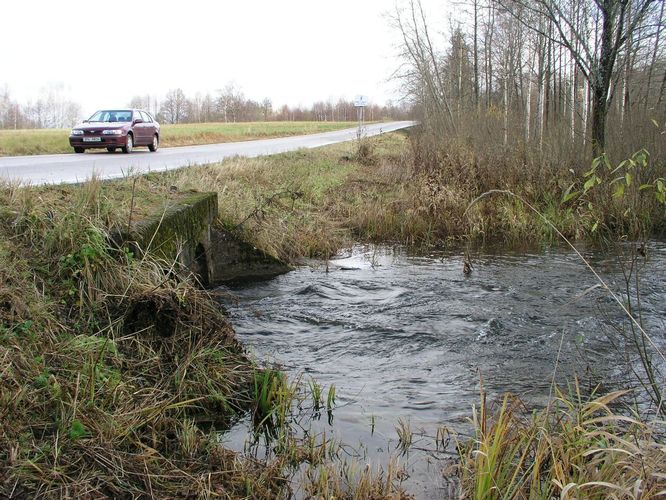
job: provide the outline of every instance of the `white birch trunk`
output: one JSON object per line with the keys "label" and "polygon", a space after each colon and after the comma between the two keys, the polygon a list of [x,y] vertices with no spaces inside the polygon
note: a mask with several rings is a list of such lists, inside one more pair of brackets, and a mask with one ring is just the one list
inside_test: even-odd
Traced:
{"label": "white birch trunk", "polygon": [[575,129],[576,121],[575,123],[576,109],[576,68],[575,63],[573,57],[570,57],[570,132],[572,141],[576,140],[575,139]]}
{"label": "white birch trunk", "polygon": [[530,140],[531,109],[532,85],[531,70],[528,77],[527,86],[527,90],[525,108],[525,126],[524,133],[525,143],[528,144]]}
{"label": "white birch trunk", "polygon": [[590,89],[588,80],[584,78],[583,91],[583,99],[582,122],[581,126],[582,130],[582,135],[583,147],[587,146],[586,145],[587,139],[587,129],[589,109]]}
{"label": "white birch trunk", "polygon": [[458,119],[460,120],[461,116],[462,102],[462,98],[463,94],[462,89],[462,76],[463,54],[463,42],[461,38],[459,41],[460,48],[459,46],[459,58],[458,56],[459,61],[458,82]]}
{"label": "white birch trunk", "polygon": [[[509,110],[508,101],[508,75],[505,73],[508,73],[505,66],[504,87],[504,127],[503,125],[504,131],[503,143],[506,147],[508,143],[508,108]],[[506,66],[507,62],[505,59],[505,64]]]}
{"label": "white birch trunk", "polygon": [[[544,102],[545,82],[545,78],[543,72],[540,72],[539,77],[539,90],[537,106],[537,124],[539,147],[539,152],[542,153],[543,149],[543,141],[544,119]],[[540,61],[540,68],[542,65]],[[540,57],[544,57],[541,54]]]}

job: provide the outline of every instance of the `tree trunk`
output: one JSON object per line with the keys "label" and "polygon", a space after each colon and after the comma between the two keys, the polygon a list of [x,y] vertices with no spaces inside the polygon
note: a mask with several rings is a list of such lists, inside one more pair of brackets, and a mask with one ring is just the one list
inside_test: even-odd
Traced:
{"label": "tree trunk", "polygon": [[487,40],[485,49],[486,53],[486,90],[487,108],[490,109],[492,102],[493,69],[492,58],[492,48],[494,25],[494,15],[492,3],[489,1],[488,8],[488,15]]}
{"label": "tree trunk", "polygon": [[531,111],[531,96],[532,90],[531,69],[530,72],[530,77],[527,82],[527,90],[525,108],[525,128],[524,132],[525,144],[529,143],[530,139],[530,133]]}
{"label": "tree trunk", "polygon": [[537,129],[539,152],[542,153],[543,145],[544,117],[544,103],[545,81],[544,54],[543,52],[547,48],[545,42],[540,49],[538,69],[538,88],[537,111]]}
{"label": "tree trunk", "polygon": [[460,121],[461,117],[462,103],[463,96],[462,85],[462,77],[463,55],[463,39],[461,34],[459,41],[459,48],[458,63],[459,61],[458,70],[458,77],[457,81],[458,93],[458,120]]}
{"label": "tree trunk", "polygon": [[645,101],[644,105],[646,112],[649,105],[649,98],[651,87],[651,82],[654,68],[656,63],[662,26],[664,18],[664,7],[666,2],[662,1],[660,10],[659,19],[655,40],[651,63],[649,67],[646,92],[645,97]]}
{"label": "tree trunk", "polygon": [[605,137],[605,129],[607,113],[607,92],[602,86],[596,86],[593,90],[592,117],[592,121],[591,125],[592,129],[592,135],[593,153],[595,157],[601,156],[605,151],[605,146],[606,142]]}
{"label": "tree trunk", "polygon": [[582,122],[581,126],[582,132],[583,144],[583,148],[585,148],[587,144],[588,133],[589,113],[590,92],[590,88],[589,83],[587,79],[583,79],[583,99]]}
{"label": "tree trunk", "polygon": [[473,34],[474,56],[474,82],[475,104],[475,108],[478,114],[479,108],[479,79],[478,56],[478,0],[474,0],[474,19]]}
{"label": "tree trunk", "polygon": [[577,80],[576,75],[577,75],[576,68],[573,57],[570,60],[570,111],[570,132],[572,141],[575,141],[576,109]]}
{"label": "tree trunk", "polygon": [[503,143],[506,147],[508,143],[508,112],[509,108],[508,99],[508,56],[505,56],[504,67],[505,65],[504,86],[503,98],[504,102],[504,112],[503,135]]}
{"label": "tree trunk", "polygon": [[[626,46],[626,58],[624,67],[622,89],[622,95],[619,101],[620,109],[620,127],[622,131],[624,127],[625,118],[629,111],[630,99],[629,78],[630,80],[632,65],[632,57],[631,52],[632,50],[633,40],[630,32]],[[631,3],[629,3],[627,13],[628,17],[631,18]]]}
{"label": "tree trunk", "polygon": [[[620,45],[617,41],[614,45],[614,20],[618,19],[617,37],[622,35],[626,4],[617,4],[615,0],[605,0],[601,11],[603,19],[602,24],[600,55],[597,67],[591,73],[591,83],[593,98],[592,125],[593,155],[598,157],[606,151],[606,122],[609,100],[609,89],[618,49]],[[616,7],[620,9],[619,13],[615,12]]]}
{"label": "tree trunk", "polygon": [[554,75],[554,56],[553,52],[554,44],[552,40],[553,32],[553,22],[549,20],[548,27],[548,35],[546,49],[546,61],[544,85],[544,124],[547,128],[549,125],[549,120],[551,116],[552,97],[551,93],[553,90],[552,86]]}
{"label": "tree trunk", "polygon": [[666,88],[666,71],[665,69],[664,73],[657,103],[657,107],[661,104]]}

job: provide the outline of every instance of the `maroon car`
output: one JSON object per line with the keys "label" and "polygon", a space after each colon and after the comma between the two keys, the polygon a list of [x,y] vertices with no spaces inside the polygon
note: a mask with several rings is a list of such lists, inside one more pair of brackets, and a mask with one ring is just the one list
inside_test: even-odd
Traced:
{"label": "maroon car", "polygon": [[134,109],[112,109],[98,111],[89,118],[72,129],[69,139],[70,144],[76,153],[83,153],[86,149],[97,148],[106,148],[109,152],[113,152],[120,147],[124,153],[130,153],[135,146],[147,146],[152,153],[158,149],[160,138],[160,125],[147,111]]}

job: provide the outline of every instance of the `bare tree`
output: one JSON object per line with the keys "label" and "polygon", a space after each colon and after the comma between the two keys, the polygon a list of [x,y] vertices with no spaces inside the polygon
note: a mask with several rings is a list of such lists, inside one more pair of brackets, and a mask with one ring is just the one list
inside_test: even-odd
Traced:
{"label": "bare tree", "polygon": [[397,76],[402,79],[405,91],[421,102],[426,112],[430,114],[433,123],[440,121],[439,125],[446,129],[457,131],[457,127],[451,108],[441,65],[441,56],[434,48],[428,26],[420,0],[410,0],[407,14],[397,9],[393,19],[394,23],[402,35],[403,43],[403,65]]}
{"label": "bare tree", "polygon": [[241,119],[240,115],[245,99],[244,95],[240,87],[233,82],[229,82],[222,91],[221,89],[217,102],[218,109],[222,117],[224,122],[235,122]]}
{"label": "bare tree", "polygon": [[263,119],[264,121],[268,121],[272,116],[273,112],[272,105],[272,101],[268,98],[264,98],[262,102],[262,111]]}
{"label": "bare tree", "polygon": [[[63,128],[70,127],[80,120],[81,116],[81,109],[79,104],[69,99],[66,94],[65,86],[61,83],[52,83],[42,89],[40,96],[33,106],[29,104],[26,107],[31,125],[40,128]],[[18,111],[14,109],[16,123]]]}
{"label": "bare tree", "polygon": [[148,94],[142,96],[140,95],[135,96],[130,100],[129,105],[130,108],[136,108],[140,109],[149,110],[151,106],[152,99],[150,95]]}
{"label": "bare tree", "polygon": [[179,88],[168,91],[165,98],[162,102],[159,114],[164,121],[171,124],[183,123],[186,119],[187,99],[183,91]]}

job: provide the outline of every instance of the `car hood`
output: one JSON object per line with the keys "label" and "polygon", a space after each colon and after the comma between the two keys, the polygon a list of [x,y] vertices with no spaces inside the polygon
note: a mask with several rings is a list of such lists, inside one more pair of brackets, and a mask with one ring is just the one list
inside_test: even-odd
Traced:
{"label": "car hood", "polygon": [[114,123],[100,122],[89,122],[85,123],[81,123],[75,126],[74,129],[87,130],[95,130],[116,129],[120,129],[128,126],[131,124],[128,122],[118,122]]}

